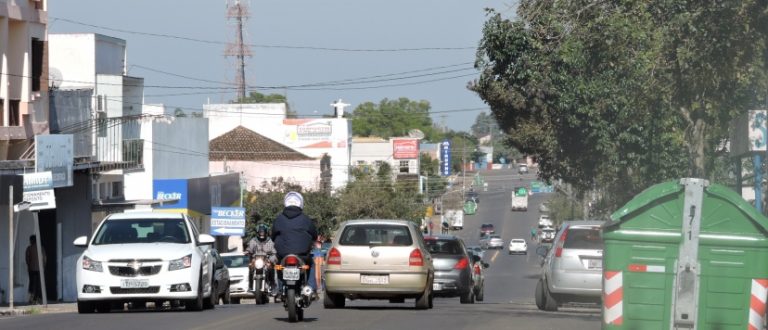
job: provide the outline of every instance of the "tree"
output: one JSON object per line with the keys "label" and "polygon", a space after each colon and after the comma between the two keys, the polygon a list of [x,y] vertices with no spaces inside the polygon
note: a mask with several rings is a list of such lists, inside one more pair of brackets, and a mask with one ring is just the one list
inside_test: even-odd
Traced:
{"label": "tree", "polygon": [[487,145],[493,146],[493,162],[498,163],[502,157],[507,161],[521,157],[520,151],[518,151],[507,142],[507,137],[501,130],[494,117],[483,112],[480,112],[476,118],[474,123],[471,127],[471,132],[475,137],[480,138],[490,135],[491,139]]}
{"label": "tree", "polygon": [[480,78],[469,86],[488,104],[511,144],[524,153],[535,156],[540,164],[540,175],[547,179],[562,179],[582,194],[590,190],[597,190],[610,201],[607,207],[615,207],[651,184],[670,178],[711,175],[708,167],[718,155],[715,147],[727,137],[727,124],[736,112],[761,104],[766,84],[763,55],[765,50],[766,14],[757,0],[737,2],[655,1],[589,2],[560,2],[549,0],[527,0],[520,3],[516,21],[510,21],[491,11],[484,27],[476,64],[482,71]]}
{"label": "tree", "polygon": [[366,102],[358,105],[354,110],[351,115],[353,134],[357,136],[376,136],[387,139],[391,137],[407,136],[410,130],[415,129],[420,129],[425,135],[427,141],[436,141],[440,139],[440,132],[433,127],[433,123],[429,114],[431,107],[428,101],[413,101],[403,97],[396,100],[383,99],[378,105],[371,102]]}
{"label": "tree", "polygon": [[439,167],[440,163],[438,159],[433,159],[426,154],[421,153],[420,156],[420,173],[427,178],[426,181],[426,186],[425,190],[427,199],[431,200],[442,195],[446,191],[447,184],[446,180],[440,176]]}
{"label": "tree", "polygon": [[403,186],[398,187],[392,180],[390,169],[386,166],[382,166],[377,173],[368,173],[356,170],[353,171],[354,179],[338,192],[337,215],[340,220],[373,218],[386,219],[403,219],[415,221],[419,220],[425,215],[426,207],[422,204],[420,195],[415,192],[414,184],[408,184],[409,188],[405,190]]}
{"label": "tree", "polygon": [[174,115],[176,117],[186,117],[186,115],[184,111],[180,108],[176,107],[178,108],[175,108]]}

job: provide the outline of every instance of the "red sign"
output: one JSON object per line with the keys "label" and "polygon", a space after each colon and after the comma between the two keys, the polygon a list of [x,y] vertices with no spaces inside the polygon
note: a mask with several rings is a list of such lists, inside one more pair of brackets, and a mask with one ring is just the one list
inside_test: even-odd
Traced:
{"label": "red sign", "polygon": [[419,155],[419,151],[418,140],[414,139],[401,139],[397,140],[393,140],[393,159],[417,159]]}

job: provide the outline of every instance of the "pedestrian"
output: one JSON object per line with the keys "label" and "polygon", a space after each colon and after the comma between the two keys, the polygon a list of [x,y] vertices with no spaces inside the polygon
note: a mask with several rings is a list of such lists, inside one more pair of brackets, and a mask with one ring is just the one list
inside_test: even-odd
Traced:
{"label": "pedestrian", "polygon": [[315,281],[318,292],[322,292],[324,287],[322,281],[323,265],[326,252],[322,251],[322,243],[323,239],[321,235],[314,243],[314,247],[312,251],[311,251],[313,258],[315,270]]}
{"label": "pedestrian", "polygon": [[[39,304],[42,300],[42,294],[40,278],[40,270],[38,261],[38,257],[36,239],[36,235],[31,235],[29,238],[29,245],[26,250],[25,255],[25,259],[27,267],[29,280],[28,297],[29,304]],[[44,266],[46,262],[46,256],[44,250],[42,252],[43,262]]]}
{"label": "pedestrian", "polygon": [[531,231],[531,240],[535,241],[536,239],[536,235],[537,231],[536,228],[532,228]]}

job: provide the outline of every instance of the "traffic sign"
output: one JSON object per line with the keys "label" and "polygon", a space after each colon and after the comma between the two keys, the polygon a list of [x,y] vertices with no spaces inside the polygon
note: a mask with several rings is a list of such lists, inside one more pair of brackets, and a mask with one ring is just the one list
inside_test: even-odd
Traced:
{"label": "traffic sign", "polygon": [[212,207],[211,214],[211,235],[218,236],[243,236],[245,233],[245,208],[237,207]]}

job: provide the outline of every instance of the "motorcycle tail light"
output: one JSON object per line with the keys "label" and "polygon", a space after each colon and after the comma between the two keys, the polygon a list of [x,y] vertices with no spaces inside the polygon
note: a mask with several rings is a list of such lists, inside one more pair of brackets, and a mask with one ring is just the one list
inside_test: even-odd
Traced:
{"label": "motorcycle tail light", "polygon": [[299,260],[297,257],[293,256],[287,256],[284,261],[285,265],[292,266],[296,266],[299,264]]}

